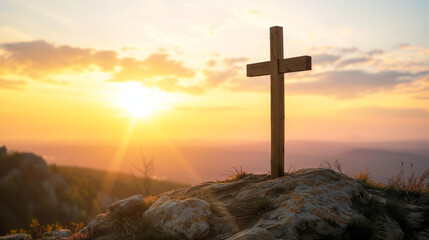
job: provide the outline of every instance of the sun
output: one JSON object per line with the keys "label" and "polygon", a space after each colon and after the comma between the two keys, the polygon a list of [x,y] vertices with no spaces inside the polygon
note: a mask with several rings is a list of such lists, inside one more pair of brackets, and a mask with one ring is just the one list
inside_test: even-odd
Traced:
{"label": "sun", "polygon": [[152,116],[154,112],[163,108],[162,103],[162,99],[159,90],[155,89],[149,89],[144,87],[140,84],[135,82],[123,83],[117,90],[116,101],[119,107],[123,109],[128,111],[133,118],[139,118]]}

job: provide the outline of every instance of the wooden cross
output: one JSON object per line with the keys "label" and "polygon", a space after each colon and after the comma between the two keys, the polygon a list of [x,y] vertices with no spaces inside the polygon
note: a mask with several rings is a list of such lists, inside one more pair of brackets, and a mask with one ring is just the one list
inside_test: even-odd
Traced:
{"label": "wooden cross", "polygon": [[285,111],[284,102],[284,73],[311,70],[311,56],[305,56],[283,59],[283,28],[278,26],[270,27],[270,61],[251,64],[247,64],[247,76],[252,77],[266,75],[270,75],[271,103],[271,175],[273,179],[284,175],[284,137],[285,133],[284,126]]}

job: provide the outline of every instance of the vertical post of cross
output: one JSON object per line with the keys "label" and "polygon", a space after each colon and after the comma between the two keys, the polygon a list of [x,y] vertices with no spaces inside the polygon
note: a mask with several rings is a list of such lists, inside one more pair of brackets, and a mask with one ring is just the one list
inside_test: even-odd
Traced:
{"label": "vertical post of cross", "polygon": [[270,61],[261,62],[246,65],[246,75],[249,77],[255,77],[259,76],[270,75],[270,88],[271,128],[271,175],[273,179],[284,175],[285,131],[285,121],[284,73],[288,73],[311,70],[311,56],[302,56],[284,59],[283,58],[283,31],[282,27],[276,26],[270,28]]}
{"label": "vertical post of cross", "polygon": [[271,109],[271,175],[273,179],[284,175],[284,145],[285,147],[284,139],[285,131],[284,127],[285,111],[284,102],[285,104],[284,95],[284,74],[279,71],[279,66],[280,62],[283,58],[283,27],[275,26],[270,28],[270,57],[271,71],[270,75],[271,79],[270,83],[271,99],[270,103]]}

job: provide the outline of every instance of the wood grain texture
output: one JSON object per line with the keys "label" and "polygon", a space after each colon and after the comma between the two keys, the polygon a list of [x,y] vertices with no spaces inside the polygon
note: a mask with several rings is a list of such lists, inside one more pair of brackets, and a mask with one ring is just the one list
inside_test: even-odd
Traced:
{"label": "wood grain texture", "polygon": [[279,60],[279,72],[282,73],[286,73],[302,71],[311,70],[311,57],[309,56],[302,56],[298,57],[284,59]]}
{"label": "wood grain texture", "polygon": [[246,70],[246,75],[250,77],[270,75],[270,89],[271,93],[270,97],[271,119],[271,177],[274,178],[280,177],[284,175],[284,157],[285,139],[284,141],[285,131],[284,125],[285,115],[284,78],[284,73],[312,70],[311,57],[309,56],[303,56],[285,59],[283,59],[283,31],[282,27],[270,27],[270,61],[250,64],[247,65]]}
{"label": "wood grain texture", "polygon": [[[311,70],[311,56],[301,56],[297,57],[283,59],[279,59],[279,73],[286,73],[302,71]],[[248,77],[253,77],[257,76],[270,75],[271,73],[271,61],[266,61],[268,62],[264,62],[249,64],[247,66],[247,70],[246,72]]]}
{"label": "wood grain texture", "polygon": [[283,59],[283,31],[282,27],[270,27],[270,60],[271,70],[270,74],[271,78],[270,84],[271,96],[271,104],[270,102],[271,110],[271,177],[274,178],[280,177],[284,175],[284,99],[284,74],[279,72],[279,60]]}
{"label": "wood grain texture", "polygon": [[247,70],[246,72],[248,77],[253,77],[266,75],[270,75],[271,71],[271,65],[270,61],[266,61],[268,62],[262,62],[258,63],[250,64],[247,65]]}

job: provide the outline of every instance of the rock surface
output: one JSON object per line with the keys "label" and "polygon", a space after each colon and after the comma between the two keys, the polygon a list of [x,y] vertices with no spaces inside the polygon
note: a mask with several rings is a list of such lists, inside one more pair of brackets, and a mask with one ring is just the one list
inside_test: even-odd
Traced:
{"label": "rock surface", "polygon": [[108,208],[109,211],[119,215],[119,216],[126,217],[140,215],[143,210],[144,206],[144,199],[142,195],[135,195],[126,199],[120,200],[110,205]]}
{"label": "rock surface", "polygon": [[88,233],[88,235],[94,237],[101,236],[110,232],[108,228],[112,222],[116,221],[130,220],[136,217],[141,215],[144,209],[144,199],[142,195],[135,195],[125,199],[121,200],[114,203],[109,206],[106,213],[103,213],[98,215],[88,223],[89,224],[80,231],[83,233]]}
{"label": "rock surface", "polygon": [[1,236],[0,239],[3,240],[32,240],[32,238],[26,234],[10,234],[12,235]]}
{"label": "rock surface", "polygon": [[57,229],[57,230],[46,232],[43,234],[43,236],[48,237],[68,237],[72,234],[71,230],[67,229]]}
{"label": "rock surface", "polygon": [[[272,179],[267,175],[259,175],[247,174],[237,179],[202,183],[186,189],[180,189],[162,194],[158,200],[152,204],[149,209],[145,209],[143,196],[138,195],[114,203],[108,208],[107,212],[99,215],[88,224],[84,231],[93,233],[93,239],[111,238],[115,232],[106,228],[113,215],[126,218],[133,217],[138,221],[147,221],[154,229],[145,228],[145,231],[153,231],[152,234],[165,234],[181,239],[226,239],[230,240],[265,239],[341,239],[347,226],[355,219],[363,219],[368,218],[368,214],[362,209],[370,204],[378,204],[377,208],[386,209],[387,200],[370,193],[363,186],[362,182],[331,170],[318,168],[319,169],[304,169],[277,179]],[[419,239],[425,239],[428,231],[426,225],[429,214],[428,206],[420,206],[409,204],[405,210],[412,229],[401,229],[403,223],[397,222],[394,216],[382,209],[374,219],[375,225],[379,228],[377,237],[383,239],[401,239],[414,230],[413,237]],[[136,212],[141,215],[136,217]],[[132,229],[138,231],[138,227]]]}
{"label": "rock surface", "polygon": [[196,239],[202,237],[208,233],[209,229],[209,225],[208,221],[211,214],[210,206],[206,201],[195,198],[191,198],[183,200],[179,200],[171,199],[167,196],[163,196],[151,206],[148,210],[144,212],[143,217],[149,220],[155,227],[172,236],[177,237],[184,236],[188,239]]}

